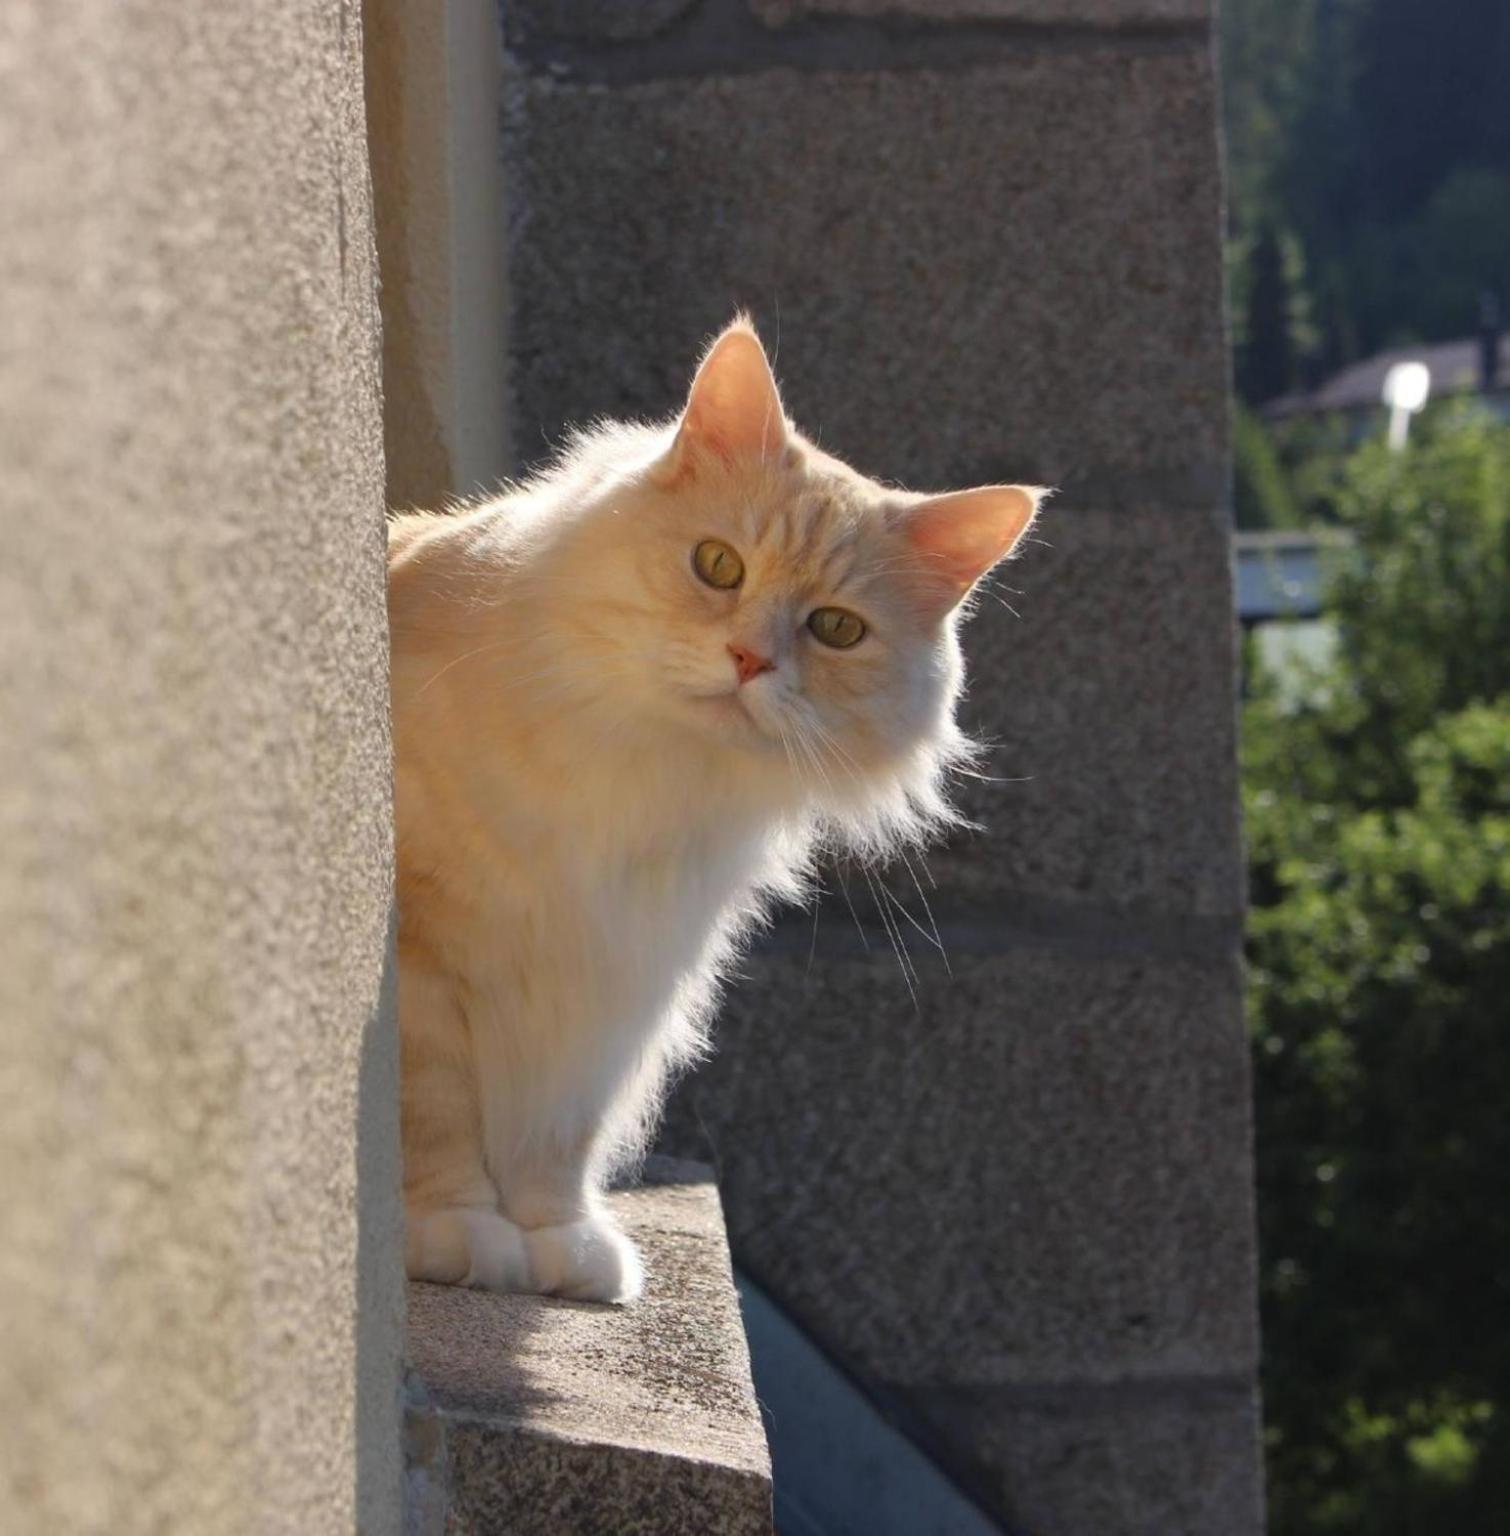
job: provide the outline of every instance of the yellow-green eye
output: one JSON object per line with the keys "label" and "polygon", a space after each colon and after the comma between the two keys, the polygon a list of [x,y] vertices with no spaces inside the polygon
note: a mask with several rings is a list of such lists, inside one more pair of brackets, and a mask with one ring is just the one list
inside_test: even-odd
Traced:
{"label": "yellow-green eye", "polygon": [[847,649],[858,643],[866,634],[866,625],[859,616],[848,610],[836,607],[823,607],[813,610],[806,623],[814,637],[827,646],[839,649]]}
{"label": "yellow-green eye", "polygon": [[743,562],[734,549],[722,541],[709,539],[701,542],[693,550],[693,565],[698,576],[710,586],[721,589],[733,589],[741,584],[744,574]]}

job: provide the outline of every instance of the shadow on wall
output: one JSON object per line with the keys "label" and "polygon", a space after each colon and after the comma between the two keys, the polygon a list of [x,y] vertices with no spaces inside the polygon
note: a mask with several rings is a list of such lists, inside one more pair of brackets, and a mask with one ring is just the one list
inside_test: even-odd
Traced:
{"label": "shadow on wall", "polygon": [[400,1510],[402,1469],[395,1464],[391,1440],[401,1411],[391,1350],[394,1337],[402,1337],[404,1295],[399,1108],[399,1049],[396,1010],[396,915],[390,910],[388,941],[377,999],[362,1031],[357,1082],[356,1149],[357,1246],[355,1292],[355,1460],[357,1529],[363,1533],[396,1530],[395,1511]]}
{"label": "shadow on wall", "polygon": [[[356,1155],[358,1218],[355,1297],[356,1528],[364,1536],[403,1531],[409,1536],[443,1536],[456,1488],[483,1509],[521,1507],[517,1482],[534,1476],[533,1463],[499,1465],[489,1427],[470,1428],[466,1421],[495,1409],[527,1418],[558,1406],[562,1397],[541,1377],[528,1342],[542,1315],[537,1307],[492,1305],[502,1299],[460,1287],[407,1283],[403,1270],[402,1164],[399,1121],[400,1049],[397,1021],[396,912],[392,912],[379,995],[364,1027],[359,1062]],[[551,1299],[543,1305],[596,1317],[599,1307]],[[390,1343],[396,1334],[404,1339],[401,1377],[395,1372]],[[396,1426],[402,1426],[403,1464],[395,1468],[392,1447]]]}

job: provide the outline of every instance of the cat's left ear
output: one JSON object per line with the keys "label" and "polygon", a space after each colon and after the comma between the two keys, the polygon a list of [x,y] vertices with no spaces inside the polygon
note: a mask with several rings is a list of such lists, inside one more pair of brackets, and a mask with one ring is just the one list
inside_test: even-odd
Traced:
{"label": "cat's left ear", "polygon": [[957,605],[983,576],[1010,553],[1032,523],[1046,491],[1036,486],[1001,485],[942,495],[914,504],[901,514],[902,532],[917,559],[917,570],[929,598],[947,612]]}
{"label": "cat's left ear", "polygon": [[730,325],[717,339],[698,370],[666,465],[676,478],[695,469],[699,455],[711,455],[727,464],[742,460],[773,460],[787,446],[788,428],[776,383],[762,346],[752,326],[742,318]]}

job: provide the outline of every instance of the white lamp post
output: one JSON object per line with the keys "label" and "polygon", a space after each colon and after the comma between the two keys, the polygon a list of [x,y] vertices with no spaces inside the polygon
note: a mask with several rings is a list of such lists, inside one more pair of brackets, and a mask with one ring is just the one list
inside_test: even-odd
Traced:
{"label": "white lamp post", "polygon": [[1424,408],[1430,393],[1430,373],[1425,364],[1419,361],[1411,360],[1393,364],[1385,376],[1382,392],[1383,401],[1390,409],[1388,441],[1393,450],[1403,450],[1408,438],[1410,418]]}

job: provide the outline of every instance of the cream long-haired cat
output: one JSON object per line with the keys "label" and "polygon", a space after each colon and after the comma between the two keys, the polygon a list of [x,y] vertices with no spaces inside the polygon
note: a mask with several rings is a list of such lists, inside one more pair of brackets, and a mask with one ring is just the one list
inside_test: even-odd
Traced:
{"label": "cream long-haired cat", "polygon": [[963,671],[955,632],[963,598],[1021,537],[1036,512],[1037,490],[1009,485],[930,497],[882,487],[820,451],[791,428],[756,333],[740,320],[706,354],[678,423],[600,426],[575,438],[553,469],[518,490],[446,515],[400,515],[390,526],[390,576],[399,876],[399,998],[408,1273],[417,1279],[607,1301],[630,1300],[641,1286],[641,1264],[600,1198],[608,1172],[641,1149],[669,1073],[698,1052],[730,952],[772,897],[796,895],[817,850],[840,845],[871,858],[951,820],[942,779],[970,750],[953,719]]}

